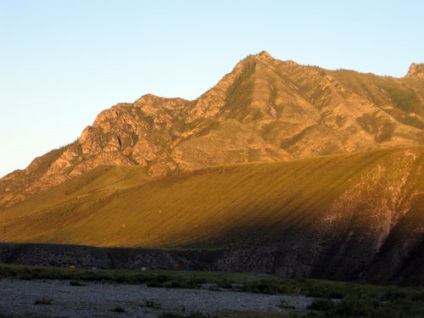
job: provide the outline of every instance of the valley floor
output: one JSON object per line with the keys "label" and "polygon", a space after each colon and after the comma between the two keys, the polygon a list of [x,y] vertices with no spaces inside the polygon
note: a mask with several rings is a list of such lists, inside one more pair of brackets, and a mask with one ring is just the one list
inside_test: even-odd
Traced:
{"label": "valley floor", "polygon": [[7,278],[0,280],[0,316],[12,314],[48,317],[108,317],[121,316],[124,311],[126,316],[155,318],[165,312],[173,312],[182,316],[197,312],[211,314],[221,311],[242,311],[281,312],[288,311],[283,308],[291,306],[299,310],[304,310],[314,299],[302,296],[280,295],[266,295],[227,291],[213,291],[206,289],[173,289],[150,287],[143,285],[111,284],[107,283],[85,283],[79,286],[73,286],[72,281],[60,280],[23,280]]}

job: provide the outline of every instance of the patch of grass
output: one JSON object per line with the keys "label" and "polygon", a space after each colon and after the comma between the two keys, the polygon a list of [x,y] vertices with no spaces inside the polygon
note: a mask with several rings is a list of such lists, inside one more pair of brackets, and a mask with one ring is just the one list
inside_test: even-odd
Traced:
{"label": "patch of grass", "polygon": [[156,302],[152,300],[144,300],[144,301],[140,306],[144,308],[159,309],[163,306],[161,304]]}
{"label": "patch of grass", "polygon": [[208,287],[208,290],[213,291],[221,291],[222,289],[217,285],[214,284]]}
{"label": "patch of grass", "polygon": [[422,105],[421,104],[416,94],[412,91],[404,89],[397,87],[392,87],[388,89],[388,91],[395,105],[400,109],[406,112],[415,112],[417,108],[418,108]]}
{"label": "patch of grass", "polygon": [[48,297],[41,297],[43,298],[39,298],[34,301],[34,305],[51,305],[53,301],[54,300]]}
{"label": "patch of grass", "polygon": [[312,310],[321,311],[327,311],[332,310],[335,306],[335,304],[333,300],[327,298],[325,299],[319,299],[321,298],[314,300],[314,301],[310,306],[309,304],[308,309]]}
{"label": "patch of grass", "polygon": [[0,312],[0,318],[41,318],[42,316],[35,314],[31,313],[13,314],[1,314]]}
{"label": "patch of grass", "polygon": [[281,300],[279,305],[277,306],[283,309],[287,309],[291,310],[296,309],[296,307],[290,304],[286,301],[285,300]]}
{"label": "patch of grass", "polygon": [[217,282],[217,286],[222,289],[232,289],[233,285],[231,281],[227,279],[222,280]]}
{"label": "patch of grass", "polygon": [[184,314],[172,312],[163,312],[157,317],[160,318],[218,318],[217,316],[208,314],[204,314],[199,312],[193,312],[188,314]]}
{"label": "patch of grass", "polygon": [[265,312],[245,311],[233,311],[229,312],[220,312],[216,314],[218,318],[305,318],[304,314],[295,312],[283,312],[285,313],[277,312]]}
{"label": "patch of grass", "polygon": [[360,288],[354,288],[340,300],[336,301],[329,299],[317,299],[307,308],[312,311],[308,313],[308,317],[424,317],[424,302],[415,300],[417,293],[423,293],[416,290],[410,289],[402,289],[394,287],[390,287],[358,286]]}
{"label": "patch of grass", "polygon": [[29,274],[24,274],[26,273],[22,274],[19,278],[22,280],[31,280],[34,278]]}
{"label": "patch of grass", "polygon": [[68,283],[72,286],[86,286],[86,284],[79,280],[72,280]]}
{"label": "patch of grass", "polygon": [[118,305],[116,305],[113,309],[109,310],[112,312],[121,313],[125,313],[127,312],[126,309]]}

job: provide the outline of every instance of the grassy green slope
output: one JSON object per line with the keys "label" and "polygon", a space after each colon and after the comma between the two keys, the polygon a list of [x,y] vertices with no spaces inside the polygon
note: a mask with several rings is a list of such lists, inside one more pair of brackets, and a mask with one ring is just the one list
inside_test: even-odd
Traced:
{"label": "grassy green slope", "polygon": [[[409,177],[404,202],[408,197],[424,191],[423,177],[419,169],[423,166],[424,147],[391,149],[353,154],[312,158],[289,162],[267,163],[254,163],[214,167],[147,182],[143,170],[136,167],[103,167],[42,193],[28,200],[0,212],[0,222],[4,227],[0,235],[0,241],[19,242],[48,242],[111,246],[173,247],[194,246],[217,247],[271,242],[284,240],[285,236],[312,226],[325,217],[336,201],[365,180],[365,176],[374,174],[376,167],[383,166],[394,171],[398,168],[396,158],[404,158],[406,153],[415,154],[408,164],[414,173]],[[373,189],[369,189],[368,196],[378,195]],[[415,213],[415,218],[423,218],[422,213]]]}

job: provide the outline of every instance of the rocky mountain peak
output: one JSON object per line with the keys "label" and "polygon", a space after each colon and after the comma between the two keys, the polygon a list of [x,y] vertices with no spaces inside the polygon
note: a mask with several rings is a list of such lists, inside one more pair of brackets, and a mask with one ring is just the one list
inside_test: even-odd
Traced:
{"label": "rocky mountain peak", "polygon": [[406,76],[408,78],[424,78],[424,64],[420,64],[412,63],[410,67],[408,72]]}
{"label": "rocky mountain peak", "polygon": [[257,53],[257,57],[265,59],[273,59],[273,57],[266,51],[261,51],[258,55]]}
{"label": "rocky mountain peak", "polygon": [[276,62],[282,62],[274,58],[266,51],[264,51],[260,52],[260,53],[247,56],[247,57],[240,61],[239,65],[243,66],[247,64],[258,63],[265,62],[263,63]]}

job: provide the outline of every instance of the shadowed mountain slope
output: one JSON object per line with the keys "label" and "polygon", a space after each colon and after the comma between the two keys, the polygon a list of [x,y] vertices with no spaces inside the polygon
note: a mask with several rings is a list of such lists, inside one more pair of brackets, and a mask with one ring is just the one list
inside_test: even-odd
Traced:
{"label": "shadowed mountain slope", "polygon": [[329,71],[317,67],[303,66],[290,61],[274,60],[266,51],[244,59],[216,85],[194,101],[163,98],[148,94],[133,103],[117,105],[100,113],[92,125],[86,128],[78,140],[67,146],[49,153],[34,160],[26,170],[13,172],[0,180],[0,205],[9,206],[44,190],[104,165],[136,165],[144,167],[145,177],[159,177],[216,165],[249,162],[264,162],[283,161],[314,156],[363,151],[368,149],[422,144],[424,140],[424,92],[423,65],[413,64],[406,78],[381,77],[371,74],[363,74],[352,71]]}
{"label": "shadowed mountain slope", "polygon": [[351,154],[311,158],[278,163],[252,163],[218,166],[147,181],[144,168],[131,166],[111,167],[100,167],[46,191],[40,193],[25,201],[0,210],[0,223],[3,227],[0,240],[4,242],[33,242],[111,246],[162,248],[203,248],[224,250],[224,255],[216,269],[238,271],[255,270],[275,273],[283,277],[316,277],[336,279],[362,279],[381,282],[424,282],[421,269],[424,264],[422,252],[424,245],[424,147],[408,147]]}

